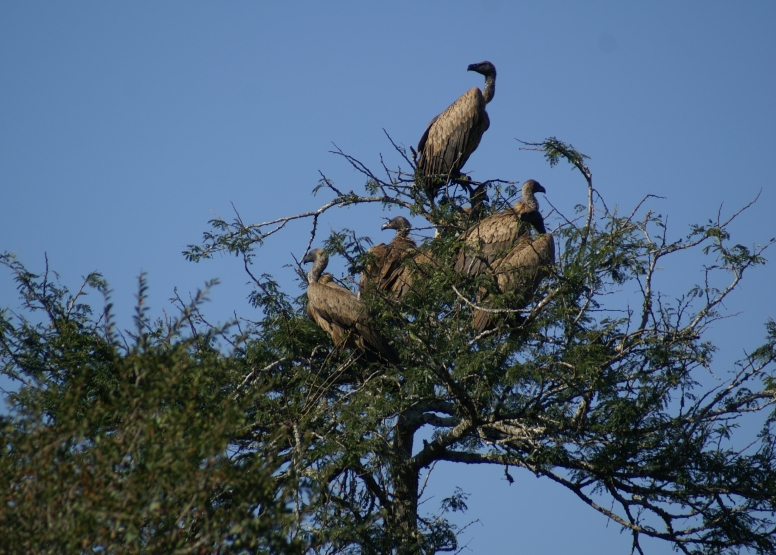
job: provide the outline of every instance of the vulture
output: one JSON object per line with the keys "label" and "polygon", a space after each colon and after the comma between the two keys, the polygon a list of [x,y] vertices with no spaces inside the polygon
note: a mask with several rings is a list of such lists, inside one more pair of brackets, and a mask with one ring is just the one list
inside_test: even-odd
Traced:
{"label": "vulture", "polygon": [[386,292],[390,296],[396,298],[403,296],[402,284],[399,278],[404,271],[403,262],[415,252],[416,244],[408,235],[411,229],[411,224],[407,219],[401,216],[397,216],[382,226],[382,230],[392,229],[397,231],[395,237],[389,244],[381,243],[370,248],[368,252],[370,257],[361,276],[359,287],[361,291],[366,290],[370,283],[380,291]]}
{"label": "vulture", "polygon": [[[541,215],[537,211],[525,215],[524,219],[534,225],[538,234],[535,239],[528,235],[523,235],[509,252],[494,264],[493,271],[499,289],[502,293],[513,292],[518,292],[522,294],[516,305],[509,308],[524,308],[531,300],[532,296],[542,279],[548,275],[549,269],[555,262],[555,247],[552,235],[546,231]],[[492,328],[495,314],[475,309],[473,317],[473,327],[479,332]],[[482,291],[478,297],[478,303],[484,306],[488,305],[486,292]]]}
{"label": "vulture", "polygon": [[415,274],[420,270],[419,265],[431,263],[432,259],[426,252],[418,251],[414,241],[408,237],[411,225],[407,219],[401,216],[397,216],[382,226],[381,230],[392,229],[396,230],[396,234],[393,240],[387,245],[383,243],[374,246],[369,251],[373,258],[366,266],[360,280],[360,290],[365,291],[372,285],[396,301],[400,300],[408,293],[412,286]]}
{"label": "vulture", "polygon": [[529,179],[522,186],[522,199],[508,209],[485,218],[464,233],[461,239],[463,246],[454,259],[454,268],[456,272],[471,276],[479,275],[491,267],[515,246],[515,242],[518,238],[529,234],[529,227],[523,222],[528,214],[535,213],[541,221],[538,211],[539,205],[534,193],[546,192],[543,186],[533,179]]}
{"label": "vulture", "polygon": [[393,363],[399,363],[398,355],[391,345],[374,329],[370,322],[370,318],[365,306],[352,291],[336,284],[330,274],[322,274],[328,263],[328,255],[323,249],[313,249],[302,259],[302,263],[314,263],[308,274],[308,314],[315,323],[330,335],[336,348],[346,347],[355,348],[365,353],[368,360],[377,358]]}
{"label": "vulture", "polygon": [[417,150],[419,157],[417,164],[416,173],[429,199],[433,201],[440,188],[450,180],[459,177],[460,171],[479,144],[482,136],[491,124],[485,108],[494,96],[495,89],[496,69],[490,61],[468,65],[468,71],[474,71],[485,76],[484,92],[474,86],[429,123],[418,144]]}

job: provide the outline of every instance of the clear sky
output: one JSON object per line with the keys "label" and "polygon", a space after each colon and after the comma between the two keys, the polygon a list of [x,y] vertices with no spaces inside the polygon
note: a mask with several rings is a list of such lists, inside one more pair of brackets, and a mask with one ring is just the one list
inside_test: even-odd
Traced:
{"label": "clear sky", "polygon": [[[750,246],[776,236],[773,160],[776,149],[776,2],[519,2],[470,0],[438,2],[0,2],[0,250],[13,252],[35,272],[44,269],[44,254],[70,287],[93,269],[102,272],[112,287],[118,320],[129,327],[138,274],[148,272],[152,311],[168,310],[175,286],[184,297],[214,276],[222,280],[205,312],[215,321],[254,314],[245,299],[249,291],[240,261],[226,257],[199,264],[186,263],[180,251],[199,240],[214,212],[231,220],[234,205],[247,223],[318,208],[328,197],[310,195],[322,172],[344,190],[362,191],[364,179],[330,151],[332,143],[377,169],[382,152],[391,166],[399,163],[381,129],[403,145],[415,145],[429,121],[471,86],[482,86],[482,76],[465,71],[468,64],[488,59],[499,69],[495,98],[488,108],[492,125],[466,167],[476,178],[539,179],[552,203],[568,213],[585,199],[584,182],[566,167],[550,168],[538,154],[520,151],[515,138],[535,142],[554,135],[588,154],[596,186],[608,204],[629,211],[646,193],[664,196],[649,207],[669,217],[669,238],[684,236],[690,223],[733,212],[761,192],[760,201],[733,227],[735,241]],[[464,536],[472,553],[628,553],[631,539],[616,526],[552,484],[515,470],[516,483],[509,487],[500,469],[438,467],[431,479],[429,511],[457,485],[471,494],[466,521],[479,519]],[[725,308],[740,315],[715,326],[715,339],[728,350],[717,359],[725,364],[759,343],[767,317],[776,317],[776,264],[754,270]],[[271,240],[256,261],[257,271],[273,273],[292,292],[296,287],[289,264],[304,251],[310,227],[302,222]],[[348,227],[382,241],[380,210],[351,208],[327,215],[320,229]],[[659,286],[683,292],[703,277],[697,266],[667,267]],[[13,282],[0,273],[0,306],[18,307]],[[650,554],[670,553],[669,546],[647,541]]]}

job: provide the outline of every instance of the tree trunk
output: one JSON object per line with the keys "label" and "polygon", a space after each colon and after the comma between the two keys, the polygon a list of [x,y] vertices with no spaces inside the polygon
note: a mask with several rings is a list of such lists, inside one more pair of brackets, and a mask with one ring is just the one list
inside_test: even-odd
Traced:
{"label": "tree trunk", "polygon": [[406,413],[400,413],[398,419],[394,447],[395,459],[392,470],[393,486],[393,500],[389,525],[389,537],[394,538],[397,555],[418,555],[422,554],[420,536],[417,528],[419,472],[411,462],[413,442],[415,427],[409,424],[410,419]]}

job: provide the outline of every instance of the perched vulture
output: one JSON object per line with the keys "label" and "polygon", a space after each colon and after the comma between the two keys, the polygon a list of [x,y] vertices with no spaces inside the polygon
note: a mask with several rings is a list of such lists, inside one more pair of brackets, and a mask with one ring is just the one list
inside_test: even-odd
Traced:
{"label": "perched vulture", "polygon": [[495,88],[496,70],[492,63],[485,61],[469,65],[467,69],[485,75],[484,92],[474,86],[430,122],[418,144],[417,175],[429,199],[433,200],[441,187],[451,179],[457,178],[470,155],[476,150],[484,133],[490,125],[489,118],[485,108],[494,96]]}
{"label": "perched vulture", "polygon": [[411,289],[417,274],[423,271],[423,266],[434,261],[427,252],[418,250],[414,241],[407,236],[411,228],[410,221],[399,215],[383,225],[381,229],[396,229],[396,237],[387,245],[382,243],[373,247],[368,251],[375,257],[367,265],[360,281],[360,290],[364,292],[371,284],[395,300],[401,300]]}
{"label": "perched vulture", "polygon": [[[531,212],[523,218],[533,224],[538,233],[536,238],[526,235],[521,236],[516,245],[502,258],[494,264],[494,273],[499,289],[502,293],[513,292],[521,292],[521,297],[517,303],[509,308],[524,308],[531,300],[533,294],[543,278],[547,276],[550,268],[555,262],[555,248],[552,235],[546,232],[541,215],[537,212]],[[495,314],[474,309],[473,326],[479,333],[492,327]],[[478,299],[478,303],[483,306],[488,306],[487,293],[481,292]]]}
{"label": "perched vulture", "polygon": [[528,213],[538,213],[538,202],[535,196],[537,192],[547,192],[536,180],[529,179],[522,186],[522,199],[510,208],[487,217],[465,232],[461,239],[463,244],[454,261],[454,268],[456,272],[471,276],[478,275],[490,268],[502,257],[508,253],[515,245],[515,241],[520,237],[529,234],[529,228],[523,221]]}
{"label": "perched vulture", "polygon": [[313,321],[330,335],[337,348],[346,347],[359,349],[373,359],[374,355],[389,362],[398,363],[398,355],[392,347],[373,327],[369,321],[369,315],[365,306],[352,291],[336,284],[330,274],[322,274],[328,263],[328,254],[321,249],[313,249],[303,258],[302,263],[314,263],[308,274],[308,314]]}
{"label": "perched vulture", "polygon": [[370,258],[361,276],[359,290],[365,291],[371,282],[378,290],[385,292],[390,296],[395,298],[399,296],[401,285],[397,280],[403,272],[403,262],[415,252],[416,244],[408,235],[411,229],[411,224],[407,219],[401,216],[397,216],[382,226],[382,230],[392,229],[397,231],[395,237],[389,244],[381,243],[369,249]]}

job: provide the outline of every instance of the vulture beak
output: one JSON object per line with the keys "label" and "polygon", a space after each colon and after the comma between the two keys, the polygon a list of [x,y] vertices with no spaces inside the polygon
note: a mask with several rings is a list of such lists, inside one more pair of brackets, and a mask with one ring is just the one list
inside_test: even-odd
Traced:
{"label": "vulture beak", "polygon": [[537,192],[546,193],[546,192],[545,188],[541,185],[537,183],[535,188],[535,192]]}
{"label": "vulture beak", "polygon": [[387,222],[381,226],[381,230],[383,230],[392,229],[390,220],[389,222]]}
{"label": "vulture beak", "polygon": [[311,254],[311,252],[308,252],[308,253],[301,261],[302,264],[313,262],[314,262],[314,260]]}
{"label": "vulture beak", "polygon": [[477,68],[478,64],[471,64],[467,67],[467,71],[476,71],[476,66]]}

